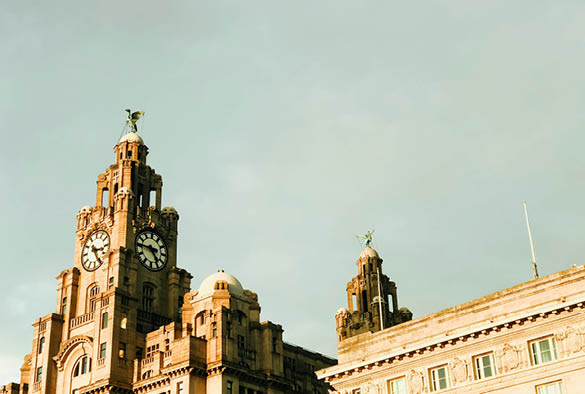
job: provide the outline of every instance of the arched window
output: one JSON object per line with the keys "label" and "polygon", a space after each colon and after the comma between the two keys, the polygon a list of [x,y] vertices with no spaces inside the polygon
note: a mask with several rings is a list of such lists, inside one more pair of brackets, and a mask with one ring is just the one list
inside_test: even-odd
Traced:
{"label": "arched window", "polygon": [[154,289],[155,289],[154,285],[153,285],[149,283],[145,283],[144,285],[143,283],[142,296],[142,309],[149,312],[153,310],[154,298]]}
{"label": "arched window", "polygon": [[88,293],[89,303],[88,308],[89,312],[94,312],[96,308],[97,298],[97,297],[100,293],[100,289],[98,285],[90,285]]}
{"label": "arched window", "polygon": [[82,356],[77,362],[73,370],[73,377],[77,377],[77,376],[85,374],[91,371],[91,359],[87,356]]}
{"label": "arched window", "polygon": [[143,192],[143,186],[142,184],[138,184],[137,192],[138,200],[138,206],[142,208],[144,208],[144,204],[143,197],[144,197]]}
{"label": "arched window", "polygon": [[94,297],[98,295],[100,291],[100,289],[98,285],[94,285],[90,290],[90,297]]}
{"label": "arched window", "polygon": [[39,341],[39,348],[38,352],[40,355],[43,351],[44,346],[45,342],[45,337],[41,337]]}
{"label": "arched window", "polygon": [[109,205],[109,192],[108,188],[103,188],[102,191],[102,199],[101,203],[102,207],[108,207]]}

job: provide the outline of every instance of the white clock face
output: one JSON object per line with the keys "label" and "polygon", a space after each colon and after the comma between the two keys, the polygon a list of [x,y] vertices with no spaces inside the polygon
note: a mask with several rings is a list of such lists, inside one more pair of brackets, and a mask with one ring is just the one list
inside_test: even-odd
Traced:
{"label": "white clock face", "polygon": [[167,248],[162,238],[154,232],[148,231],[144,231],[137,235],[135,244],[136,248],[136,253],[141,264],[151,271],[158,271],[163,269],[166,265],[168,258]]}
{"label": "white clock face", "polygon": [[82,265],[87,271],[95,271],[103,262],[103,258],[108,250],[109,248],[110,241],[108,233],[102,230],[100,230],[91,234],[83,246],[81,259]]}

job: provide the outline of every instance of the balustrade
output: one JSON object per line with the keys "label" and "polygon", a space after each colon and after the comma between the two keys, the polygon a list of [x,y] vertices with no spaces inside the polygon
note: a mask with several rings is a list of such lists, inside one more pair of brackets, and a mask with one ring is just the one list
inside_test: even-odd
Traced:
{"label": "balustrade", "polygon": [[94,315],[93,311],[89,313],[85,314],[74,318],[70,320],[70,329],[83,325],[91,321],[93,321]]}

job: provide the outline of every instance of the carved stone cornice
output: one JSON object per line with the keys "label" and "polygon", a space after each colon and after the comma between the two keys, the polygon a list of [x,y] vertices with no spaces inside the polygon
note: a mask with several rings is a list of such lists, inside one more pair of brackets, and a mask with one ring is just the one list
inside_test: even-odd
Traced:
{"label": "carved stone cornice", "polygon": [[[443,340],[419,346],[409,349],[404,348],[404,352],[398,352],[390,356],[364,361],[358,365],[349,368],[345,370],[340,370],[340,366],[333,366],[331,372],[326,371],[320,378],[329,383],[342,379],[355,373],[359,373],[365,369],[369,369],[375,366],[380,366],[389,365],[396,361],[433,352],[438,348],[441,349],[458,345],[468,340],[484,336],[488,336],[492,333],[512,329],[525,324],[534,322],[548,318],[562,313],[571,312],[576,309],[585,309],[585,300],[568,305],[560,306],[545,312],[538,312],[534,313],[507,321],[499,322],[491,326],[476,330],[460,335],[449,337]],[[518,350],[510,345],[510,349],[505,346],[500,351],[500,356],[508,360],[504,363],[509,371],[518,367],[522,361],[519,354],[517,363],[514,351]],[[579,351],[585,347],[585,340],[580,332],[575,329],[567,329],[566,334],[570,341],[572,347],[571,351]]]}
{"label": "carved stone cornice", "polygon": [[131,394],[132,390],[128,387],[123,387],[119,385],[113,384],[108,380],[103,381],[99,381],[89,386],[84,387],[80,392],[80,394]]}

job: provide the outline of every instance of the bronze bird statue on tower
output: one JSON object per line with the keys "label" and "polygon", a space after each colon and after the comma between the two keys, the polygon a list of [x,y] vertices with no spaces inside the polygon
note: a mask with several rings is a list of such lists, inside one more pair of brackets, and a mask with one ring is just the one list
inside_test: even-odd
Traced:
{"label": "bronze bird statue on tower", "polygon": [[368,231],[365,235],[357,235],[358,238],[363,240],[365,241],[365,245],[366,247],[370,246],[370,245],[372,241],[372,236],[375,230],[370,230],[372,231]]}
{"label": "bronze bird statue on tower", "polygon": [[126,121],[130,128],[132,132],[137,132],[137,128],[136,123],[144,114],[144,112],[142,111],[137,111],[133,112],[129,109],[124,110],[128,113],[128,118]]}

